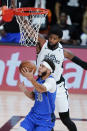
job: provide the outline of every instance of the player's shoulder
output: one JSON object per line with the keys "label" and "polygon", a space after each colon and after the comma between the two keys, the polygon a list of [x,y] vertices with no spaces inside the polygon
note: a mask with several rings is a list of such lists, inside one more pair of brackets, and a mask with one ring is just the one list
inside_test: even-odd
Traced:
{"label": "player's shoulder", "polygon": [[55,78],[51,75],[45,80],[51,82],[52,83],[56,83]]}
{"label": "player's shoulder", "polygon": [[56,81],[54,77],[53,76],[49,76],[46,80],[45,83],[45,87],[46,85],[47,89],[50,93],[54,93],[56,90]]}
{"label": "player's shoulder", "polygon": [[48,40],[46,40],[44,44],[44,46],[47,46],[48,42]]}
{"label": "player's shoulder", "polygon": [[48,49],[47,43],[48,45],[48,40],[46,40],[44,44],[45,45],[43,45],[41,50],[46,49]]}

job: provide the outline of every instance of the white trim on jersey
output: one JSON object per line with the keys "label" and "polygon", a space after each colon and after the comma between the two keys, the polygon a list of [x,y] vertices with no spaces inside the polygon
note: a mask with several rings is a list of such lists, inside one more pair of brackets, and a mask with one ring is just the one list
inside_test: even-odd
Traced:
{"label": "white trim on jersey", "polygon": [[56,90],[56,82],[54,78],[53,77],[47,78],[44,84],[42,85],[46,87],[47,91],[51,92],[49,93],[54,93]]}

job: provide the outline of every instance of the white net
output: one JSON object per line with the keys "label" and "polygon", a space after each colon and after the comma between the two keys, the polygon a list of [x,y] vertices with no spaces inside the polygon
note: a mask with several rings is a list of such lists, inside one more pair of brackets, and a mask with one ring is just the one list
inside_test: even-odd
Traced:
{"label": "white net", "polygon": [[36,45],[38,41],[38,35],[40,27],[44,22],[46,17],[46,14],[42,14],[36,15],[32,14],[28,16],[21,16],[17,15],[16,18],[20,28],[21,39],[20,40],[21,45],[28,46],[36,46]]}

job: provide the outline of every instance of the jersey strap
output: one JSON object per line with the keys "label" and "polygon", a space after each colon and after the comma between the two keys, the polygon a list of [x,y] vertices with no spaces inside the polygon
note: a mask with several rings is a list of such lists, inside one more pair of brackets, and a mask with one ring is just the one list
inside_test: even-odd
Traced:
{"label": "jersey strap", "polygon": [[61,76],[60,80],[56,82],[56,84],[60,84],[61,82],[65,82],[65,80],[63,76],[61,74]]}

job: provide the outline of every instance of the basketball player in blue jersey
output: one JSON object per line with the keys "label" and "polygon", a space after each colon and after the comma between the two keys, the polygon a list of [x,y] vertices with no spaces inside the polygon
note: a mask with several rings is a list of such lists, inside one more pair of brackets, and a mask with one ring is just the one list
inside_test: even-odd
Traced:
{"label": "basketball player in blue jersey", "polygon": [[21,123],[21,127],[17,130],[24,131],[24,130],[29,131],[51,131],[54,126],[55,122],[55,117],[54,113],[55,107],[56,89],[56,82],[52,75],[50,74],[55,71],[55,66],[53,62],[52,61],[48,59],[44,59],[40,65],[38,72],[38,77],[37,82],[34,78],[33,75],[33,71],[31,72],[30,73],[26,67],[22,69],[21,69],[23,76],[24,76],[32,83],[34,87],[34,91],[32,92],[30,92],[25,88],[24,83],[20,83],[19,81],[18,85],[25,94],[25,95],[34,100],[35,100],[35,103],[31,110],[25,118]]}
{"label": "basketball player in blue jersey", "polygon": [[67,89],[65,85],[65,81],[62,75],[63,71],[63,65],[64,57],[68,58],[70,60],[75,63],[79,65],[83,68],[87,70],[87,62],[85,62],[80,59],[70,52],[64,49],[63,48],[61,44],[62,32],[58,26],[57,25],[53,25],[55,26],[52,26],[49,32],[48,39],[49,40],[47,40],[40,36],[40,35],[39,33],[38,39],[38,43],[37,47],[39,47],[39,50],[36,50],[40,52],[39,53],[37,57],[37,68],[39,68],[41,61],[45,58],[47,58],[52,59],[55,65],[55,70],[53,74],[52,75],[55,79],[56,80],[57,88],[56,101],[55,105],[58,112],[61,120],[66,127],[67,127],[69,131],[77,131],[76,125],[75,125],[73,121],[71,121],[69,113],[68,98],[68,93]]}

